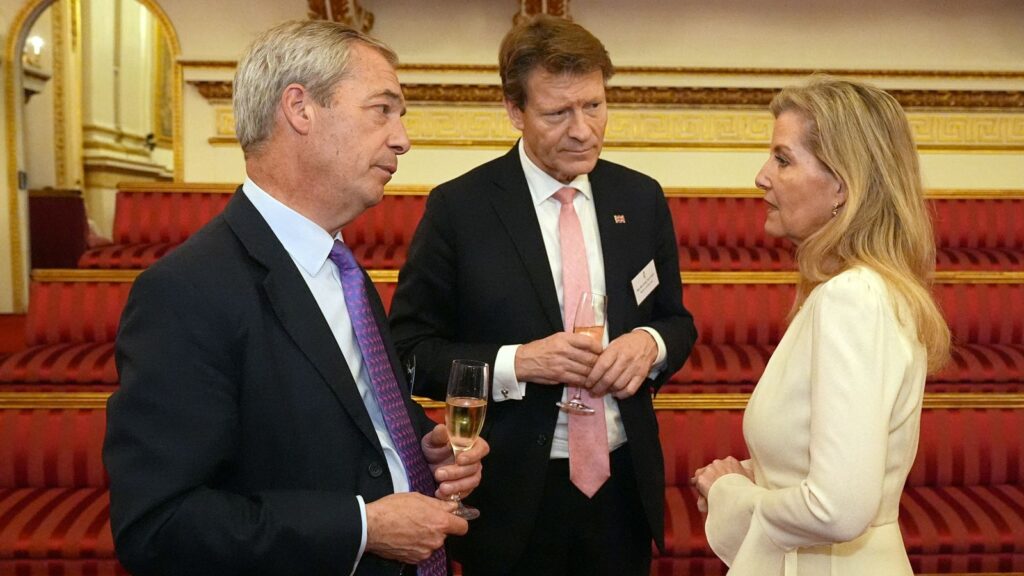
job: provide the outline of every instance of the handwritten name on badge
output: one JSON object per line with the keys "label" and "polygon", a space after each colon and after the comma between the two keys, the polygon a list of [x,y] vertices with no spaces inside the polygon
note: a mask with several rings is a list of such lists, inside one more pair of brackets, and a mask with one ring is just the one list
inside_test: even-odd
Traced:
{"label": "handwritten name on badge", "polygon": [[659,279],[653,258],[631,281],[637,305],[640,305],[653,291],[659,284]]}

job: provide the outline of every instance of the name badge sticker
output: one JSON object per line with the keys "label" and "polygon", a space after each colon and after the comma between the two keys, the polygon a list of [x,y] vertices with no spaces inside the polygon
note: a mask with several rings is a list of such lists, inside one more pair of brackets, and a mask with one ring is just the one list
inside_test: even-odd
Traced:
{"label": "name badge sticker", "polygon": [[659,280],[655,265],[653,258],[631,281],[637,305],[639,305],[650,295],[659,284]]}

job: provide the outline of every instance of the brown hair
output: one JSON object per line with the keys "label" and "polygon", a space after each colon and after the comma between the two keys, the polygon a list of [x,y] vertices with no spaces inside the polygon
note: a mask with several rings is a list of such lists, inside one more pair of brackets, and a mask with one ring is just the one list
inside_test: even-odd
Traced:
{"label": "brown hair", "polygon": [[499,54],[499,69],[505,98],[522,110],[526,102],[526,82],[530,73],[539,66],[549,73],[579,75],[601,70],[605,83],[615,72],[607,51],[601,42],[583,27],[565,19],[544,14],[539,14],[518,24],[506,35],[501,44]]}

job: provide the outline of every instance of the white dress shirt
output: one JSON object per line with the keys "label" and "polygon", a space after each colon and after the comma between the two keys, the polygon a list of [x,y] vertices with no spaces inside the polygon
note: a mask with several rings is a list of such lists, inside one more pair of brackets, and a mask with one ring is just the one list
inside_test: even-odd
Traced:
{"label": "white dress shirt", "polygon": [[[569,186],[581,191],[574,196],[573,205],[581,225],[587,257],[591,291],[606,294],[603,254],[590,182],[586,174],[580,175],[567,185],[559,182],[535,165],[528,157],[520,139],[519,155],[536,212],[556,290],[560,311],[564,317],[564,301],[562,283],[562,268],[558,224],[561,203],[553,196],[561,187]],[[497,402],[522,399],[526,392],[526,383],[519,381],[515,373],[515,355],[520,344],[502,346],[496,355],[493,379],[492,398]],[[627,441],[616,398],[609,394],[603,397],[609,450],[614,450]],[[551,446],[551,458],[568,458],[568,415],[560,411]],[[667,353],[663,338],[652,328],[640,327],[652,335],[658,346],[658,355],[651,375],[656,375],[663,367]],[[608,347],[609,336],[605,330],[601,347]],[[567,386],[563,392],[564,402],[571,389]]]}
{"label": "white dress shirt", "polygon": [[[346,306],[338,269],[328,258],[335,239],[321,227],[268,194],[247,177],[243,185],[243,192],[268,224],[292,259],[315,299],[347,363],[372,422],[377,436],[383,449],[395,492],[409,492],[409,482],[407,473],[387,430],[383,416],[373,392],[369,374],[364,365],[362,356]],[[365,504],[361,496],[357,495],[362,521],[362,537],[353,572],[358,564],[366,546],[366,523]]]}

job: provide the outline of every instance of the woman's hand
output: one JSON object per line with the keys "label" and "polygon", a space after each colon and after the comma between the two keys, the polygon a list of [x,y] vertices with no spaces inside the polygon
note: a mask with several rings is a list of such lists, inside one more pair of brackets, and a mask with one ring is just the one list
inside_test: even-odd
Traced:
{"label": "woman's hand", "polygon": [[716,459],[711,463],[695,471],[693,478],[690,481],[697,489],[702,500],[706,500],[709,492],[715,481],[723,475],[735,473],[744,475],[753,482],[754,480],[753,472],[744,467],[738,460],[731,456],[724,459]]}

